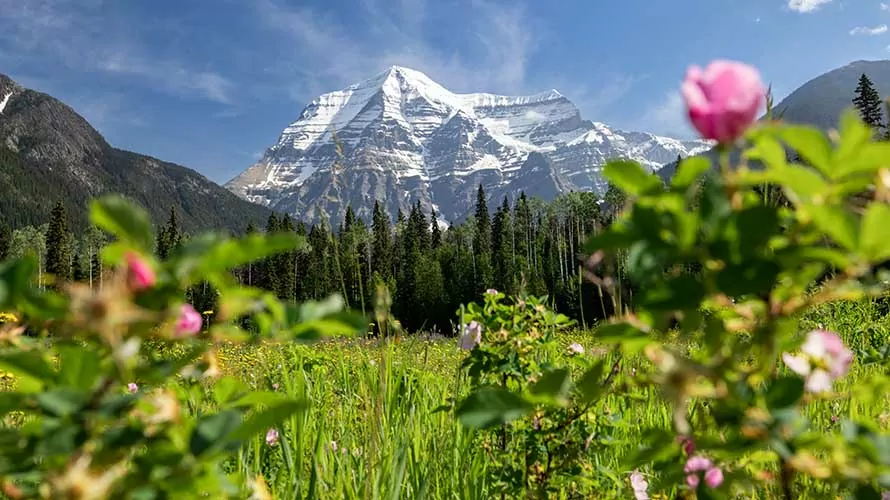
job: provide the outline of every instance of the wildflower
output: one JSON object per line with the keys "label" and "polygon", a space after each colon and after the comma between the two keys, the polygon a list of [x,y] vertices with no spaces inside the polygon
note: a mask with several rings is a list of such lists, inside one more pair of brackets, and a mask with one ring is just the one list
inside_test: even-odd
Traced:
{"label": "wildflower", "polygon": [[338,448],[338,445],[336,441],[331,441],[329,444],[329,448],[330,448],[332,452],[337,452]]}
{"label": "wildflower", "polygon": [[568,349],[571,354],[575,354],[582,355],[586,352],[585,351],[584,347],[580,344],[576,342],[569,345]]}
{"label": "wildflower", "polygon": [[156,276],[154,271],[145,259],[134,252],[128,252],[125,257],[127,264],[128,285],[134,291],[141,291],[152,287],[156,282]]}
{"label": "wildflower", "polygon": [[715,140],[722,144],[731,144],[741,137],[755,120],[758,112],[766,97],[766,91],[757,70],[749,65],[733,61],[715,60],[704,69],[697,66],[690,67],[682,86],[682,92],[692,124],[705,139]]}
{"label": "wildflower", "polygon": [[497,295],[498,293],[498,291],[494,289],[488,289],[486,292],[486,294],[493,295]]}
{"label": "wildflower", "polygon": [[274,428],[270,428],[267,432],[265,438],[267,445],[272,446],[276,446],[279,440],[279,432]]}
{"label": "wildflower", "polygon": [[695,451],[695,442],[691,437],[682,435],[677,437],[677,441],[681,446],[683,450],[687,456],[692,456]]}
{"label": "wildflower", "polygon": [[700,455],[689,458],[684,468],[684,472],[687,474],[686,481],[688,486],[693,489],[699,486],[701,478],[699,473],[704,472],[704,476],[705,484],[710,488],[716,488],[722,484],[724,478],[721,470],[713,464],[712,460]]}
{"label": "wildflower", "polygon": [[131,383],[128,383],[127,388],[128,392],[132,394],[137,392],[139,388],[137,384],[133,382],[129,382]]}
{"label": "wildflower", "polygon": [[482,327],[477,321],[472,321],[465,326],[463,334],[461,335],[460,344],[461,349],[466,350],[472,350],[481,340]]}
{"label": "wildflower", "polygon": [[203,322],[200,314],[189,304],[184,304],[181,308],[181,312],[176,324],[175,332],[175,336],[179,337],[196,335],[201,329]]}
{"label": "wildflower", "polygon": [[816,393],[830,390],[834,380],[844,376],[849,370],[853,360],[853,353],[845,347],[839,336],[835,333],[824,330],[815,330],[809,333],[806,340],[801,348],[801,354],[795,356],[788,353],[783,353],[783,360],[789,369],[805,378],[805,387],[807,391]]}
{"label": "wildflower", "polygon": [[279,389],[279,385],[276,381],[276,383],[273,383],[272,386],[273,390],[277,390]]}
{"label": "wildflower", "polygon": [[645,479],[642,473],[636,470],[631,473],[630,478],[631,485],[634,492],[634,498],[637,500],[650,500],[647,491],[648,487],[648,483]]}

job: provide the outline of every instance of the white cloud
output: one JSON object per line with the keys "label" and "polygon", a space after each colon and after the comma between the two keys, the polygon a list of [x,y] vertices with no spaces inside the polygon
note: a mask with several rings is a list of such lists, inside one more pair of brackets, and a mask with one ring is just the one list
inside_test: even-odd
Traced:
{"label": "white cloud", "polygon": [[636,126],[637,129],[678,138],[694,138],[696,135],[686,115],[685,106],[679,90],[671,90],[664,95],[661,100],[645,112]]}
{"label": "white cloud", "polygon": [[6,59],[43,57],[51,64],[78,71],[99,71],[117,75],[137,76],[150,87],[172,94],[209,100],[229,104],[231,82],[219,73],[205,69],[192,68],[186,61],[170,58],[150,56],[151,48],[140,43],[136,28],[124,20],[110,17],[104,0],[0,0],[0,42],[5,46],[3,55]]}
{"label": "white cloud", "polygon": [[888,30],[888,26],[885,24],[871,28],[867,27],[856,27],[850,31],[850,35],[855,36],[859,35],[872,36],[880,35],[886,33]]}
{"label": "white cloud", "polygon": [[537,46],[536,33],[523,5],[518,3],[505,4],[489,0],[469,0],[466,27],[467,33],[457,34],[475,42],[480,50],[471,58],[437,47],[424,39],[427,24],[434,21],[424,0],[400,0],[397,5],[381,0],[361,0],[362,16],[370,31],[363,37],[316,9],[286,5],[282,0],[258,0],[252,4],[259,20],[267,30],[272,28],[287,37],[287,46],[294,48],[293,58],[300,65],[283,63],[273,69],[282,80],[290,81],[292,98],[301,102],[318,94],[364,80],[392,65],[402,65],[422,71],[452,91],[483,91],[509,93],[542,90],[529,88],[528,63]]}
{"label": "white cloud", "polygon": [[890,4],[883,2],[880,5],[881,10],[890,12]]}
{"label": "white cloud", "polygon": [[791,10],[796,12],[807,13],[815,12],[816,11],[826,4],[831,3],[832,0],[788,0],[787,7]]}

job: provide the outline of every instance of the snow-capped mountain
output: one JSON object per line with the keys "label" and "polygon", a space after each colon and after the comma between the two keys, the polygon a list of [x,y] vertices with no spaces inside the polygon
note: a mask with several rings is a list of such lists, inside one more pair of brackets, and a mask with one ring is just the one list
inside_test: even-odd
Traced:
{"label": "snow-capped mountain", "polygon": [[481,93],[455,95],[420,72],[395,66],[373,78],[339,91],[324,94],[311,102],[257,163],[225,185],[241,197],[313,222],[327,217],[336,224],[350,204],[360,217],[369,217],[376,199],[393,215],[400,209],[406,212],[419,200],[426,211],[434,207],[446,221],[458,221],[472,211],[479,183],[498,204],[505,194],[512,199],[521,192],[549,199],[562,192],[574,190],[604,191],[605,183],[599,171],[609,158],[631,158],[654,170],[671,161],[706,150],[711,146],[703,141],[682,141],[645,133],[616,131],[604,124],[583,120],[578,109],[556,90],[529,96],[504,96]]}

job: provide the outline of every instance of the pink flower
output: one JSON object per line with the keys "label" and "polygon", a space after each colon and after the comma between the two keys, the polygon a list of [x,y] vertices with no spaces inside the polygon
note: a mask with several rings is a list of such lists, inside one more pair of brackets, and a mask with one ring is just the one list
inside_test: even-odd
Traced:
{"label": "pink flower", "polygon": [[631,473],[630,478],[631,485],[634,492],[635,500],[650,500],[647,491],[648,487],[648,483],[640,472],[635,470]]}
{"label": "pink flower", "polygon": [[701,478],[699,473],[704,472],[705,484],[710,488],[718,488],[722,483],[724,478],[721,470],[713,464],[712,460],[700,455],[689,458],[683,470],[687,474],[686,481],[688,486],[694,489],[698,488]]}
{"label": "pink flower", "polygon": [[783,360],[790,370],[804,377],[806,390],[815,393],[831,390],[833,381],[845,375],[849,370],[853,360],[853,353],[844,346],[843,342],[837,334],[824,330],[814,330],[809,333],[806,340],[801,348],[801,354],[795,356],[788,353],[783,353]]}
{"label": "pink flower", "polygon": [[267,432],[265,438],[267,445],[272,446],[276,446],[279,440],[279,432],[274,428],[270,428]]}
{"label": "pink flower", "polygon": [[756,69],[748,65],[733,61],[715,60],[703,70],[697,66],[690,67],[682,86],[682,94],[685,100],[690,120],[694,126],[705,139],[715,140],[723,144],[733,143],[753,124],[766,96],[766,90]]}
{"label": "pink flower", "polygon": [[154,271],[147,261],[134,252],[128,252],[125,257],[127,264],[128,284],[131,289],[135,291],[141,291],[152,287],[156,282],[156,276]]}
{"label": "pink flower", "polygon": [[692,456],[696,449],[694,440],[688,436],[677,436],[677,442],[681,445],[683,450],[687,456]]}
{"label": "pink flower", "polygon": [[477,321],[472,321],[465,326],[463,334],[461,335],[460,344],[461,349],[466,350],[472,350],[481,341],[482,327]]}
{"label": "pink flower", "polygon": [[584,347],[581,344],[577,343],[572,343],[572,344],[568,346],[568,351],[572,354],[584,355],[585,351]]}
{"label": "pink flower", "polygon": [[132,394],[132,393],[136,393],[139,389],[137,384],[133,382],[129,382],[127,386],[128,392]]}
{"label": "pink flower", "polygon": [[486,292],[487,294],[492,295],[497,295],[499,292],[497,290],[493,289],[488,289]]}
{"label": "pink flower", "polygon": [[201,329],[203,322],[201,315],[189,304],[185,304],[181,307],[181,311],[175,327],[175,336],[179,337],[196,335]]}

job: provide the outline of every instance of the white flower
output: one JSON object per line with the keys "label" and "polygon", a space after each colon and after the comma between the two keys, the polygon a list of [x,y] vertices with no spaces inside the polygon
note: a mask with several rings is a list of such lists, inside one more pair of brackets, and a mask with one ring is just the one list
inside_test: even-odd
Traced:
{"label": "white flower", "polygon": [[809,333],[799,355],[783,354],[783,360],[790,370],[804,377],[806,390],[815,393],[831,390],[833,381],[845,375],[849,370],[853,360],[853,353],[845,347],[839,336],[835,333],[823,330],[815,330]]}
{"label": "white flower", "polygon": [[464,350],[472,350],[481,340],[482,327],[477,321],[472,321],[464,327],[464,331],[460,339],[460,347]]}
{"label": "white flower", "polygon": [[641,472],[635,470],[631,473],[630,478],[631,485],[634,492],[635,500],[650,500],[647,491],[648,487],[648,483]]}
{"label": "white flower", "polygon": [[568,346],[568,349],[570,353],[575,354],[582,355],[586,352],[585,351],[584,347],[580,344],[576,342]]}

